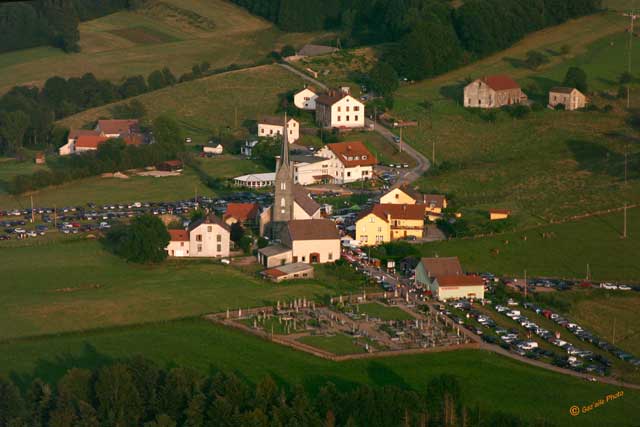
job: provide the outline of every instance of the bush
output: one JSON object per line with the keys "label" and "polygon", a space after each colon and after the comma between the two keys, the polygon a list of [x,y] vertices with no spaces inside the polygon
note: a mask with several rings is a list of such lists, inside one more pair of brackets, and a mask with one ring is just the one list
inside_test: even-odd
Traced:
{"label": "bush", "polygon": [[156,263],[166,260],[167,255],[166,248],[170,240],[170,236],[163,222],[158,217],[147,214],[133,219],[130,225],[117,227],[110,231],[107,235],[107,244],[115,253],[130,262],[145,264]]}
{"label": "bush", "polygon": [[529,114],[531,110],[528,106],[520,104],[516,105],[507,107],[503,107],[506,112],[512,117],[518,119],[524,118],[525,117]]}
{"label": "bush", "polygon": [[280,55],[281,53],[281,56],[286,58],[287,57],[294,56],[296,55],[296,51],[294,47],[290,45],[285,45],[281,50]]}

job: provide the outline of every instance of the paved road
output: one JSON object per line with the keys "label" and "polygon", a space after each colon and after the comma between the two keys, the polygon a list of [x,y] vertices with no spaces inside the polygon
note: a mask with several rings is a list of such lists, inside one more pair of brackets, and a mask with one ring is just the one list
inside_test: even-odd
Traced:
{"label": "paved road", "polygon": [[[400,174],[394,186],[397,187],[404,185],[409,185],[422,176],[430,168],[430,161],[424,156],[408,144],[404,143],[402,145],[404,151],[415,160],[416,166],[412,169]],[[398,148],[398,144],[394,140],[394,135],[391,131],[380,124],[376,123],[369,119],[365,119],[365,125],[369,128],[373,128],[373,130],[383,136],[385,140],[395,148]],[[278,65],[295,74],[319,88],[326,91],[329,88],[321,82],[305,73],[300,71],[288,64],[280,63]]]}

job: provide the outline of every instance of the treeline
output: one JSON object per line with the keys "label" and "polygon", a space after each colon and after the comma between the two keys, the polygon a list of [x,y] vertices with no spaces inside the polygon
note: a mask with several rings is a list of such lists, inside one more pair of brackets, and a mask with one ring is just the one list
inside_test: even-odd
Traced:
{"label": "treeline", "polygon": [[97,18],[129,7],[129,0],[35,0],[27,2],[11,2],[0,4],[0,52],[26,48],[43,45],[52,45],[68,52],[79,51],[79,22]]}
{"label": "treeline", "polygon": [[[188,81],[212,73],[208,61],[193,65],[192,70],[177,78],[168,67],[151,72],[146,78],[141,75],[126,77],[117,83],[104,79],[98,79],[91,73],[87,73],[80,77],[65,78],[57,76],[47,79],[42,88],[23,86],[16,86],[0,97],[0,154],[21,157],[21,148],[40,149],[45,145],[56,147],[66,143],[66,130],[55,128],[53,122],[85,110],[136,96],[181,82]],[[114,107],[113,115],[117,118],[142,118],[145,108],[140,108],[141,103],[132,103],[128,105]]]}
{"label": "treeline", "polygon": [[135,146],[126,144],[122,139],[116,138],[105,142],[99,145],[97,150],[84,152],[72,155],[55,158],[49,162],[49,169],[15,176],[8,184],[8,189],[11,194],[18,194],[47,187],[53,185],[58,185],[75,180],[107,173],[155,165],[164,161],[174,159],[184,151],[184,139],[179,125],[173,119],[160,115],[153,124],[154,143]]}
{"label": "treeline", "polygon": [[323,29],[339,30],[343,46],[391,42],[397,43],[385,60],[392,64],[401,76],[417,80],[442,73],[472,60],[506,48],[533,31],[564,22],[569,19],[596,12],[601,9],[601,0],[467,0],[458,8],[453,8],[448,0],[331,0],[322,2],[311,0],[232,0],[253,13],[265,17],[286,31],[315,31]]}
{"label": "treeline", "polygon": [[232,427],[325,427],[348,426],[388,427],[399,426],[444,427],[550,427],[547,421],[527,421],[513,415],[483,410],[465,405],[460,385],[455,377],[447,375],[433,377],[422,393],[391,386],[379,387],[361,386],[348,391],[340,391],[329,382],[312,396],[301,386],[281,387],[270,376],[253,385],[233,374],[221,372],[206,376],[192,369],[177,367],[166,370],[143,358],[136,357],[93,370],[72,368],[53,387],[37,378],[28,384],[24,393],[9,379],[0,377],[0,426],[25,427],[200,427],[209,426]]}

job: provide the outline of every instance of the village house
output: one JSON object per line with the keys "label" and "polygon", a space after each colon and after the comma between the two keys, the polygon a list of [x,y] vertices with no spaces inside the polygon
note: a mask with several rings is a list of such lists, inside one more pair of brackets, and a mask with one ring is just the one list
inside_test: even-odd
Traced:
{"label": "village house", "polygon": [[341,258],[340,235],[334,222],[327,219],[309,219],[307,220],[292,220],[287,222],[280,235],[280,243],[268,246],[258,251],[258,262],[268,268],[299,262],[308,264],[329,263],[334,262]]}
{"label": "village house", "polygon": [[171,239],[166,249],[170,257],[205,257],[216,258],[229,256],[230,248],[230,231],[229,227],[214,215],[210,214],[205,217],[190,224],[186,230],[169,230]]}
{"label": "village house", "polygon": [[316,123],[320,126],[326,128],[364,128],[365,122],[365,105],[349,94],[348,88],[343,88],[339,90],[333,90],[326,94],[319,95],[316,100]]}
{"label": "village house", "polygon": [[469,83],[464,89],[464,106],[470,108],[499,108],[505,106],[525,103],[528,99],[519,86],[511,77],[504,75],[494,75],[492,76],[486,76]]}
{"label": "village house", "polygon": [[373,177],[373,169],[377,162],[376,158],[366,147],[362,142],[356,141],[350,142],[332,143],[325,146],[315,154],[328,160],[327,169],[323,168],[319,175],[324,175],[331,176],[332,183],[337,184],[344,184],[359,181],[368,180]]}
{"label": "village house", "polygon": [[211,144],[203,145],[203,153],[208,154],[216,155],[220,155],[224,152],[224,148],[222,144],[218,143],[217,145],[213,144]]}
{"label": "village house", "polygon": [[226,211],[223,216],[223,221],[230,226],[235,223],[239,223],[244,226],[251,226],[257,223],[260,211],[260,207],[258,203],[227,203]]}
{"label": "village house", "polygon": [[119,138],[123,139],[126,145],[138,145],[142,144],[144,139],[139,127],[139,120],[99,120],[95,129],[91,130],[77,129],[71,129],[67,138],[67,143],[59,148],[59,155],[63,156],[80,152],[96,150],[99,145],[110,139]]}
{"label": "village house", "polygon": [[490,220],[502,220],[506,219],[510,216],[511,212],[510,210],[504,209],[490,209],[489,212],[489,216]]}
{"label": "village house", "polygon": [[296,184],[305,186],[320,183],[332,183],[333,177],[329,168],[330,161],[323,157],[311,155],[295,155],[297,156],[290,156],[294,166],[294,183]]}
{"label": "village house", "polygon": [[458,257],[436,257],[434,258],[422,258],[417,266],[415,270],[415,280],[417,285],[425,287],[431,294],[435,298],[439,300],[444,301],[451,299],[467,298],[484,299],[484,282],[482,278],[478,276],[464,274],[460,263]]}
{"label": "village house", "polygon": [[587,102],[586,96],[576,88],[562,87],[553,87],[549,93],[549,102],[548,106],[551,108],[555,108],[559,105],[563,105],[565,110],[571,111],[583,108],[586,106]]}
{"label": "village house", "polygon": [[303,110],[312,111],[316,110],[316,101],[318,94],[313,89],[309,87],[305,87],[305,88],[295,93],[293,97],[294,105],[298,108]]}
{"label": "village house", "polygon": [[[284,122],[283,118],[275,116],[265,116],[258,121],[258,137],[276,137],[283,134],[284,128]],[[294,119],[292,118],[287,120],[287,125],[288,133],[287,138],[289,143],[293,143],[299,139],[299,123]]]}
{"label": "village house", "polygon": [[356,222],[356,238],[360,246],[371,246],[395,240],[408,238],[421,239],[424,234],[424,221],[426,213],[425,206],[420,204],[376,204],[370,209],[361,213]]}
{"label": "village house", "polygon": [[392,189],[380,197],[380,204],[420,204],[425,206],[425,210],[430,221],[435,221],[441,218],[443,210],[447,208],[447,203],[446,196],[437,194],[422,194],[406,187],[398,187]]}

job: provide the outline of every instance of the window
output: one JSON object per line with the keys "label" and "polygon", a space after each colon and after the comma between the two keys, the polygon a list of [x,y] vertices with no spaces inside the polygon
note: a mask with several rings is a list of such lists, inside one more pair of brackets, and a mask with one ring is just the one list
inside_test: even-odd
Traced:
{"label": "window", "polygon": [[347,177],[350,177],[351,176],[351,172],[347,172]]}
{"label": "window", "polygon": [[341,121],[341,116],[337,116],[337,120],[338,122]]}
{"label": "window", "polygon": [[216,237],[216,241],[219,242],[223,241],[222,240],[222,235],[218,234]]}
{"label": "window", "polygon": [[263,128],[261,128],[261,133],[265,134],[263,133],[265,133],[265,129]]}
{"label": "window", "polygon": [[202,252],[202,246],[203,245],[199,244],[197,246],[197,252]]}
{"label": "window", "polygon": [[371,223],[374,223],[375,221],[375,219],[372,215],[369,219],[370,224]]}
{"label": "window", "polygon": [[196,235],[196,240],[197,242],[201,242],[202,240],[202,236],[203,235],[200,234]]}
{"label": "window", "polygon": [[221,252],[222,250],[222,246],[223,245],[219,244],[217,246],[217,252]]}
{"label": "window", "polygon": [[273,129],[270,129],[270,134],[273,134]]}
{"label": "window", "polygon": [[304,256],[301,257],[302,262],[306,262],[306,257]]}
{"label": "window", "polygon": [[341,107],[339,105],[337,108],[338,113],[339,112],[341,111]]}
{"label": "window", "polygon": [[354,106],[353,108],[353,112],[354,111],[358,112],[360,109],[360,107],[358,106]]}
{"label": "window", "polygon": [[207,232],[210,232],[208,233],[212,232],[212,226],[207,226]]}
{"label": "window", "polygon": [[281,190],[286,190],[286,182],[282,182],[281,185]]}
{"label": "window", "polygon": [[284,207],[282,208],[286,207],[286,200],[283,196],[281,199],[281,207]]}
{"label": "window", "polygon": [[378,227],[378,230],[377,230],[379,233],[382,232],[382,227]]}
{"label": "window", "polygon": [[358,121],[358,116],[356,116],[358,115],[354,116],[354,121]]}
{"label": "window", "polygon": [[182,247],[184,247],[184,242],[181,242],[180,245]]}
{"label": "window", "polygon": [[350,121],[350,116],[346,116],[346,121]]}
{"label": "window", "polygon": [[348,112],[350,111],[350,107],[348,105],[346,108],[347,113]]}
{"label": "window", "polygon": [[329,261],[333,260],[333,256],[332,252],[329,252],[328,255],[328,260],[331,260]]}

